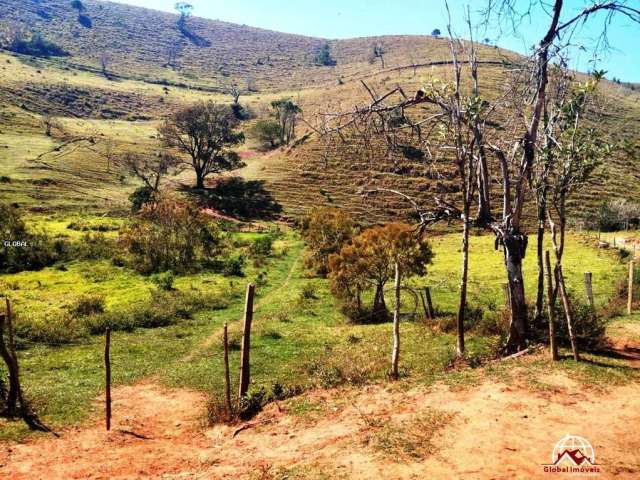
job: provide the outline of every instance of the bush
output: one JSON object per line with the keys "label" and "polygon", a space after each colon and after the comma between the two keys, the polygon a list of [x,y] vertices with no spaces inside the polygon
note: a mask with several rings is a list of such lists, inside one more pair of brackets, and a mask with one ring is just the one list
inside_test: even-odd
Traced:
{"label": "bush", "polygon": [[155,193],[153,189],[147,186],[137,188],[129,197],[129,201],[131,202],[131,208],[132,212],[136,213],[140,211],[145,205],[153,202]]}
{"label": "bush", "polygon": [[[594,308],[586,304],[581,303],[571,294],[569,298],[571,308],[572,324],[579,350],[596,350],[606,346],[606,320],[598,315]],[[558,299],[555,310],[556,324],[556,333],[557,343],[562,346],[567,347],[571,346],[566,320],[560,297]],[[542,325],[534,325],[534,337],[540,341],[546,343],[549,341],[548,332],[548,317],[546,307]]]}
{"label": "bush", "polygon": [[115,255],[116,247],[116,242],[113,240],[108,238],[102,233],[87,233],[73,246],[71,254],[73,255],[73,259],[86,260],[110,259]]}
{"label": "bush", "polygon": [[244,273],[243,271],[246,261],[245,257],[242,255],[237,255],[224,260],[222,263],[221,271],[224,276],[236,276],[243,277]]}
{"label": "bush", "polygon": [[99,295],[83,295],[76,300],[69,310],[74,317],[81,317],[104,312],[104,305],[105,301],[103,296]]}
{"label": "bush", "polygon": [[0,203],[0,243],[0,264],[0,272],[9,273],[15,273],[25,270],[39,270],[54,263],[59,255],[57,247],[62,247],[59,243],[52,242],[45,234],[35,234],[28,231],[21,217],[17,208]]}
{"label": "bush", "polygon": [[153,204],[145,206],[141,211],[139,219],[120,231],[119,243],[130,253],[132,267],[142,273],[151,273],[171,270],[176,272],[195,271],[205,265],[214,262],[222,251],[222,239],[218,227],[199,211],[196,205],[165,198]]}
{"label": "bush", "polygon": [[266,257],[271,255],[273,247],[273,237],[270,235],[264,235],[266,236],[261,236],[255,239],[251,245],[250,249],[251,255]]}
{"label": "bush", "polygon": [[259,140],[264,148],[275,148],[281,133],[281,127],[279,123],[273,120],[258,120],[249,132]]}
{"label": "bush", "polygon": [[306,283],[302,288],[300,294],[300,298],[304,300],[316,299],[317,298],[315,285],[311,283]]}
{"label": "bush", "polygon": [[48,58],[52,56],[69,56],[69,53],[57,45],[43,38],[40,34],[34,33],[16,33],[8,44],[2,46],[6,49],[15,53],[32,56]]}
{"label": "bush", "polygon": [[67,312],[57,312],[48,314],[46,317],[28,317],[18,316],[16,323],[16,330],[17,344],[22,346],[25,342],[34,343],[41,343],[54,346],[59,345],[68,344],[78,340],[86,335],[87,331],[82,322],[71,314]]}
{"label": "bush", "polygon": [[233,103],[231,106],[231,110],[234,117],[238,120],[248,120],[254,117],[254,113],[252,112],[250,108],[243,106],[238,103]]}
{"label": "bush", "polygon": [[172,271],[167,271],[167,272],[156,274],[151,277],[151,281],[162,290],[169,291],[173,290],[173,285],[175,278],[175,276]]}

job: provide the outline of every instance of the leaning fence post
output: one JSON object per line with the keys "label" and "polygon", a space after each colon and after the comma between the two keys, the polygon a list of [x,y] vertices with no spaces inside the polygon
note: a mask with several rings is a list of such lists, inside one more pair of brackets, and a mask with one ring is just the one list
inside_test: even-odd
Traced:
{"label": "leaning fence post", "polygon": [[245,306],[243,331],[240,368],[240,376],[238,402],[244,397],[248,390],[250,379],[250,344],[251,326],[253,315],[253,303],[255,291],[255,285],[250,283],[247,286]]}
{"label": "leaning fence post", "polygon": [[227,420],[230,420],[231,416],[231,403],[230,380],[229,358],[228,341],[228,326],[225,321],[223,329],[224,359],[225,389],[225,405]]}
{"label": "leaning fence post", "polygon": [[555,361],[558,360],[558,351],[556,339],[556,330],[555,307],[553,297],[553,275],[551,267],[549,250],[545,250],[545,265],[547,289],[547,304],[549,320],[549,333],[551,358]]}
{"label": "leaning fence post", "polygon": [[431,295],[429,287],[425,287],[425,297],[427,305],[427,312],[430,319],[433,320],[435,319],[435,312],[433,306]]}
{"label": "leaning fence post", "polygon": [[594,307],[594,299],[592,285],[592,273],[590,272],[585,272],[584,275],[584,279],[586,294],[589,306],[592,308]]}
{"label": "leaning fence post", "polygon": [[634,275],[635,262],[632,259],[629,263],[629,267],[628,290],[628,298],[627,311],[628,315],[632,315],[633,299]]}
{"label": "leaning fence post", "polygon": [[106,430],[110,432],[111,424],[111,375],[110,352],[111,329],[107,326],[105,333],[105,350],[104,354],[105,370],[105,406],[106,426]]}

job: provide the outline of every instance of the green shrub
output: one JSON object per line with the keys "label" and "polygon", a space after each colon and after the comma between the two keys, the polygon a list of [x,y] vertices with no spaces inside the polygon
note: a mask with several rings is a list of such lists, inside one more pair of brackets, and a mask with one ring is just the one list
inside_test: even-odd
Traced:
{"label": "green shrub", "polygon": [[2,46],[10,51],[20,54],[47,58],[53,56],[69,56],[69,53],[59,46],[50,41],[47,40],[37,33],[28,33],[20,32],[15,34],[8,44]]}
{"label": "green shrub", "polygon": [[155,193],[153,189],[147,186],[137,188],[129,197],[129,201],[131,202],[131,208],[132,212],[136,213],[140,211],[144,205],[148,204],[153,202]]}
{"label": "green shrub", "polygon": [[82,238],[75,243],[71,252],[73,259],[90,260],[109,259],[113,257],[117,249],[115,240],[109,239],[102,232],[94,233],[88,232],[82,236]]}
{"label": "green shrub", "polygon": [[54,263],[60,257],[57,248],[60,242],[52,242],[46,234],[35,234],[28,231],[17,208],[0,203],[0,272],[7,273],[15,273],[25,270],[39,270]]}
{"label": "green shrub", "polygon": [[87,331],[82,322],[71,314],[67,312],[55,312],[43,317],[27,317],[19,316],[16,322],[16,335],[18,344],[31,343],[41,343],[51,345],[59,345],[68,344],[78,340],[86,335]]}
{"label": "green shrub", "polygon": [[259,237],[255,239],[251,245],[250,250],[252,255],[256,256],[269,257],[272,253],[273,247],[273,243],[274,239],[271,235],[265,235]]}
{"label": "green shrub", "polygon": [[135,222],[120,231],[119,242],[130,254],[131,266],[138,271],[146,274],[171,270],[175,272],[194,271],[217,260],[222,251],[222,238],[218,227],[202,213],[197,205],[168,198],[163,198],[149,207],[144,208]]}
{"label": "green shrub", "polygon": [[315,285],[311,283],[307,283],[303,285],[303,286],[300,293],[300,299],[302,300],[306,300],[317,299],[316,290]]}
{"label": "green shrub", "polygon": [[83,295],[76,300],[70,308],[69,310],[72,315],[76,317],[81,317],[104,312],[104,297],[100,295]]}
{"label": "green shrub", "polygon": [[246,263],[246,259],[242,254],[230,257],[222,261],[222,266],[221,271],[224,276],[237,276],[242,277],[245,275],[243,270]]}
{"label": "green shrub", "polygon": [[262,387],[261,389],[255,392],[250,392],[248,393],[240,399],[240,406],[239,417],[243,420],[249,420],[259,413],[267,402],[267,391]]}
{"label": "green shrub", "polygon": [[152,275],[151,280],[155,285],[162,290],[169,291],[173,290],[173,285],[175,278],[174,272],[170,271]]}
{"label": "green shrub", "polygon": [[[574,295],[569,295],[569,300],[571,308],[572,325],[576,338],[579,350],[596,350],[606,346],[606,319],[599,315],[594,308],[586,304],[579,302]],[[559,297],[555,308],[556,326],[556,336],[558,344],[566,347],[570,347],[570,341],[565,314],[562,305],[561,299]],[[533,325],[533,337],[542,342],[547,343],[549,340],[548,335],[548,319],[546,306],[541,325]]]}

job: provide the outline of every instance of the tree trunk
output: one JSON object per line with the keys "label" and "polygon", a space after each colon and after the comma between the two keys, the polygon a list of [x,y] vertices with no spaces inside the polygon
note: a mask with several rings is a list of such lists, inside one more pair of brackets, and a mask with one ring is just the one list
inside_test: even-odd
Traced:
{"label": "tree trunk", "polygon": [[545,256],[546,271],[547,291],[547,301],[549,328],[549,334],[551,358],[555,361],[558,360],[558,352],[556,340],[555,327],[556,322],[555,317],[555,308],[554,293],[552,277],[552,272],[549,251],[546,251]]}
{"label": "tree trunk", "polygon": [[399,379],[399,370],[398,370],[400,350],[400,332],[399,328],[400,320],[400,294],[401,290],[400,286],[401,282],[401,274],[399,262],[396,259],[395,266],[394,300],[395,298],[393,320],[393,345],[391,365],[391,378],[395,379]]}
{"label": "tree trunk", "polygon": [[196,188],[199,189],[204,189],[205,187],[204,181],[204,177],[201,172],[196,172]]}
{"label": "tree trunk", "polygon": [[504,246],[505,265],[507,271],[511,316],[509,337],[507,342],[506,349],[507,353],[514,353],[526,348],[526,343],[528,336],[528,328],[527,309],[522,270],[522,264],[527,244],[527,236],[522,234],[510,233],[503,238]]}
{"label": "tree trunk", "polygon": [[544,305],[544,281],[545,277],[544,254],[544,240],[546,211],[545,200],[540,198],[540,204],[538,208],[538,220],[537,243],[537,265],[538,269],[537,274],[537,292],[534,319],[534,324],[539,326],[542,321]]}
{"label": "tree trunk", "polygon": [[463,224],[462,247],[462,261],[460,285],[459,303],[457,317],[457,357],[463,357],[465,349],[464,330],[464,324],[466,308],[468,275],[468,261],[469,239],[469,224],[468,215],[465,213]]}
{"label": "tree trunk", "polygon": [[379,283],[376,287],[376,290],[374,298],[373,309],[373,315],[377,315],[380,313],[386,313],[387,309],[386,308],[386,304],[384,296],[384,285]]}

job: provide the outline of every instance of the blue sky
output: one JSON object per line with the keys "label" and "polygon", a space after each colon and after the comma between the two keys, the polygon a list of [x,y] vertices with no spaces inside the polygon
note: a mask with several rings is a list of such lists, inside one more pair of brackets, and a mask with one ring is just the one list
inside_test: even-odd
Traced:
{"label": "blue sky", "polygon": [[[280,31],[329,38],[338,38],[398,34],[428,34],[435,28],[445,31],[447,23],[443,0],[221,0],[191,0],[194,10],[194,15]],[[607,78],[617,77],[625,81],[640,82],[640,26],[618,17],[609,28],[609,40],[614,50],[598,54],[595,66],[608,71]],[[516,35],[511,32],[499,35],[497,30],[480,31],[476,34],[478,38],[489,38],[500,46],[523,53],[538,40],[547,24],[547,16],[540,16],[535,19],[523,21]],[[604,18],[600,16],[589,22],[574,39],[575,43],[587,49],[574,48],[572,67],[584,71],[594,68],[593,48],[595,39],[601,30]],[[460,36],[467,36],[463,16],[464,7],[470,3],[472,13],[483,6],[485,0],[472,0],[465,2],[451,0],[454,28]],[[115,0],[124,3],[173,12],[175,0]],[[567,17],[591,1],[583,0],[567,0],[565,9]],[[640,7],[640,0],[630,0],[629,3]]]}

